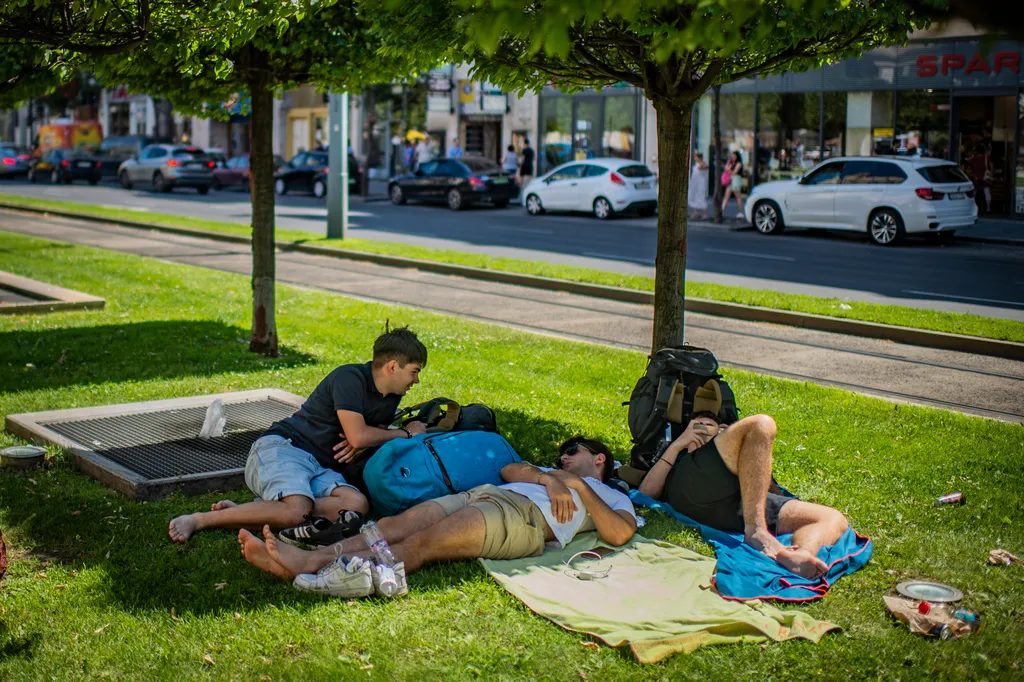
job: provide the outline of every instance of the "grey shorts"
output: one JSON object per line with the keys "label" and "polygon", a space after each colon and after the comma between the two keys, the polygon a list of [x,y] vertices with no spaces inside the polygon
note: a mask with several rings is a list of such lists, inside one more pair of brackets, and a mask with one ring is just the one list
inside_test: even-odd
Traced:
{"label": "grey shorts", "polygon": [[323,467],[310,453],[291,444],[290,440],[278,435],[268,435],[257,439],[251,447],[245,467],[245,483],[262,500],[280,500],[291,495],[302,495],[312,500],[330,496],[333,490],[340,486],[351,486],[340,473]]}

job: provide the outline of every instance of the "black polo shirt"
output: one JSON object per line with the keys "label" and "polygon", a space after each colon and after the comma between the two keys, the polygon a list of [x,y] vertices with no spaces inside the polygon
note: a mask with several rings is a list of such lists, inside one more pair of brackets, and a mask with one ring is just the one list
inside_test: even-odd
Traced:
{"label": "black polo shirt", "polygon": [[385,427],[391,423],[403,396],[395,394],[384,396],[376,389],[370,363],[339,366],[325,377],[295,414],[271,425],[264,435],[277,435],[291,439],[292,444],[312,454],[322,466],[342,472],[344,468],[333,459],[333,448],[340,440],[342,428],[336,412],[342,410],[356,412],[362,414],[367,425],[375,427]]}

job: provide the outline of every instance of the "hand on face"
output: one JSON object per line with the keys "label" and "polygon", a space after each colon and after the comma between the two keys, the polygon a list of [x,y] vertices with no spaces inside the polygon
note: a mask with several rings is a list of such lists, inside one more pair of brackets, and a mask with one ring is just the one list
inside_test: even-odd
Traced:
{"label": "hand on face", "polygon": [[691,420],[684,432],[677,439],[673,445],[691,452],[709,442],[718,432],[717,423],[716,425],[712,419],[702,418]]}

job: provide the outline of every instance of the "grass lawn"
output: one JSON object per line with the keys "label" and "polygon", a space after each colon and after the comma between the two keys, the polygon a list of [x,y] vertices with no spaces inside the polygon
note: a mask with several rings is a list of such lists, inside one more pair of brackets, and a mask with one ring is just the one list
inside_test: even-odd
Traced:
{"label": "grass lawn", "polygon": [[[1019,342],[1024,342],[1024,323],[981,316],[784,293],[709,283],[687,282],[687,297],[698,298],[944,332]],[[276,229],[277,241],[309,244],[448,263],[647,291],[654,291],[654,278],[578,267],[410,245],[353,238],[342,240],[326,239],[323,235],[296,230]],[[89,215],[134,221],[157,226],[168,226],[249,236],[251,228],[243,224],[137,211],[54,200],[30,198],[0,193],[0,201],[28,207],[76,212]]]}
{"label": "grass lawn", "polygon": [[[837,506],[875,543],[875,556],[864,570],[837,583],[823,601],[798,608],[844,627],[815,645],[805,642],[711,647],[642,668],[623,651],[581,646],[589,637],[565,631],[531,613],[494,583],[475,562],[436,567],[412,575],[410,595],[395,601],[326,599],[304,595],[246,565],[231,532],[201,532],[185,547],[167,540],[167,521],[180,513],[205,508],[221,496],[177,497],[154,503],[134,503],[78,474],[61,452],[52,449],[44,470],[0,472],[0,520],[13,562],[0,590],[0,680],[372,679],[731,680],[800,679],[1008,679],[1024,677],[1024,569],[988,567],[984,557],[996,546],[1024,553],[1024,428],[932,409],[897,405],[828,388],[729,371],[744,414],[767,411],[778,419],[777,478],[806,499]],[[549,463],[557,441],[581,431],[606,440],[624,457],[628,447],[623,400],[645,364],[641,354],[559,340],[452,318],[280,286],[278,315],[284,355],[271,361],[246,352],[250,293],[245,277],[0,233],[0,268],[108,298],[105,311],[0,318],[0,414],[274,386],[304,395],[336,364],[363,360],[386,319],[411,325],[430,349],[430,364],[410,400],[442,395],[495,406],[503,430],[525,458]],[[888,617],[880,597],[906,577],[927,577],[960,586],[987,623],[979,636],[948,644],[916,637]],[[697,536],[653,511],[643,533],[707,553]],[[967,506],[936,509],[931,500],[953,489],[966,492]],[[251,500],[249,492],[233,491],[234,500]],[[0,432],[0,447],[16,442]]]}

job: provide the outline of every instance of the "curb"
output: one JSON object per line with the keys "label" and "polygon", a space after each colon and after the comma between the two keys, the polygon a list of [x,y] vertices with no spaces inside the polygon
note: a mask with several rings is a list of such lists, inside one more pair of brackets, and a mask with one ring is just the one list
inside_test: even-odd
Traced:
{"label": "curb", "polygon": [[[1019,360],[1024,360],[1024,343],[916,329],[834,317],[694,298],[687,298],[686,310],[697,313],[756,322],[763,322],[856,336],[887,340],[911,345]],[[396,256],[290,242],[277,242],[277,249],[418,270],[552,291],[564,292],[608,300],[647,305],[654,305],[654,292],[594,284]],[[203,239],[249,245],[251,240],[248,236],[211,232],[189,228],[151,225],[137,221],[109,218],[72,212],[19,206],[0,202],[0,208],[162,232]]]}
{"label": "curb", "polygon": [[978,243],[1024,247],[1024,239],[1016,239],[972,236],[963,236],[955,235],[954,240],[955,241]]}

